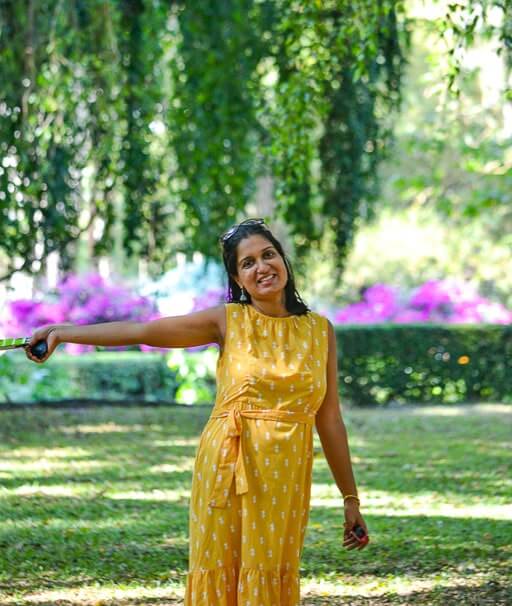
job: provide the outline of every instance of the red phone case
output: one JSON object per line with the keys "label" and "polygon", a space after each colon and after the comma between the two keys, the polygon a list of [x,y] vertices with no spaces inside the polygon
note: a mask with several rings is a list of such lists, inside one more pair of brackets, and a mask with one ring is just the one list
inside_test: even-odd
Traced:
{"label": "red phone case", "polygon": [[355,528],[350,531],[350,535],[354,537],[358,542],[360,544],[364,545],[368,543],[369,542],[369,538],[368,536],[362,527],[358,525],[359,526],[353,527]]}

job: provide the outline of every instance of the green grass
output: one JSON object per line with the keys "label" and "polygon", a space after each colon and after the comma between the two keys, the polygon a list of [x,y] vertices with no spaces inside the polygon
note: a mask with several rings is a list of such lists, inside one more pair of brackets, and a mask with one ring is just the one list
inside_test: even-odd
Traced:
{"label": "green grass", "polygon": [[[188,554],[188,503],[193,463],[199,435],[210,412],[210,408],[102,408],[76,410],[24,410],[0,413],[0,605],[117,605],[181,605]],[[487,404],[470,406],[414,407],[403,410],[344,410],[355,474],[372,543],[364,551],[348,551],[342,548],[343,514],[341,500],[315,433],[315,457],[311,510],[301,568],[302,604],[384,605],[393,604],[512,605],[512,482],[511,465],[512,407]]]}

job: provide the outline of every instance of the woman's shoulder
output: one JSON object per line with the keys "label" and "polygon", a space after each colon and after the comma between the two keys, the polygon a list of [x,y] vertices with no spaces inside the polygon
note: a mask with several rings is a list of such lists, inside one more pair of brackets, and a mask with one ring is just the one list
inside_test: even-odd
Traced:
{"label": "woman's shoulder", "polygon": [[328,321],[328,319],[325,314],[324,314],[313,309],[311,309],[306,313],[316,320],[321,319],[325,320],[323,321]]}
{"label": "woman's shoulder", "polygon": [[326,335],[329,328],[330,320],[325,314],[318,312],[314,310],[309,310],[308,314],[311,319],[313,325],[319,330]]}

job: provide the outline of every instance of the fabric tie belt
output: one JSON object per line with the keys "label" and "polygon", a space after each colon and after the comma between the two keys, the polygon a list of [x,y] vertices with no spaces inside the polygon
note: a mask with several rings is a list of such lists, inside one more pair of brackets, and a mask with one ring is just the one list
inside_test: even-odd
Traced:
{"label": "fabric tie belt", "polygon": [[236,493],[238,495],[248,492],[247,476],[244,461],[244,452],[242,436],[242,424],[241,417],[256,419],[265,419],[296,423],[302,423],[313,426],[315,421],[315,415],[300,412],[268,409],[240,409],[235,405],[225,412],[212,414],[210,418],[227,418],[227,431],[221,448],[216,470],[216,478],[209,502],[210,507],[225,508],[226,506],[230,487],[234,476]]}

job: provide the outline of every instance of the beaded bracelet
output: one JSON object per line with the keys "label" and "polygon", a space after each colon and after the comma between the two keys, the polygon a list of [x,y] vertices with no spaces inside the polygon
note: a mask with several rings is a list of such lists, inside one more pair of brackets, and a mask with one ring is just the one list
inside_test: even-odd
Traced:
{"label": "beaded bracelet", "polygon": [[345,495],[343,499],[344,501],[349,498],[355,498],[357,501],[359,506],[360,504],[360,500],[357,495]]}

